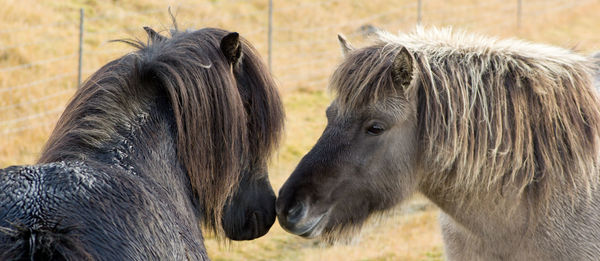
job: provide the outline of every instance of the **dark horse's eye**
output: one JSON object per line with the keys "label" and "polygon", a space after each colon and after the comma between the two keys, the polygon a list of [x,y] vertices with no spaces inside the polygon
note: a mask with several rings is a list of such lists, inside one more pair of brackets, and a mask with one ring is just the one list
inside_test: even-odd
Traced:
{"label": "dark horse's eye", "polygon": [[376,136],[382,134],[385,129],[383,126],[377,123],[371,125],[367,128],[367,132],[368,134]]}

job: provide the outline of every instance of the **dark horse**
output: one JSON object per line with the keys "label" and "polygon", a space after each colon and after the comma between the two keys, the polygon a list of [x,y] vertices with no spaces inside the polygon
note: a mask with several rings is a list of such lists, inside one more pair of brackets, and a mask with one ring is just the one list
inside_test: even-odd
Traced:
{"label": "dark horse", "polygon": [[90,77],[77,92],[60,118],[36,165],[10,167],[0,170],[0,260],[207,260],[200,224],[220,235],[236,240],[250,240],[264,235],[275,221],[275,196],[268,179],[266,163],[282,132],[284,114],[275,83],[253,47],[236,33],[210,28],[187,32],[172,31],[170,39],[149,28],[145,28],[149,35],[148,43],[127,41],[140,49],[106,64]]}

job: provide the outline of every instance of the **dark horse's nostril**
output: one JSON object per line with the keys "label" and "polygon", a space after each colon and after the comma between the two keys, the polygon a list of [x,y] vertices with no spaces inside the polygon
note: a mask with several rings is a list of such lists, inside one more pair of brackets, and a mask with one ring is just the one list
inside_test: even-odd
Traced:
{"label": "dark horse's nostril", "polygon": [[287,222],[290,224],[294,224],[301,220],[305,216],[306,212],[305,210],[306,210],[303,203],[299,202],[296,203],[296,204],[287,211]]}

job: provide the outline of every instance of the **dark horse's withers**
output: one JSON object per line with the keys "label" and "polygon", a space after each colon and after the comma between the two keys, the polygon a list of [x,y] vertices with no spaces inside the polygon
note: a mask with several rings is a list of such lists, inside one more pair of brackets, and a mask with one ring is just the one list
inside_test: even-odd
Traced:
{"label": "dark horse's withers", "polygon": [[10,167],[0,170],[0,260],[207,260],[200,224],[233,240],[248,240],[265,235],[275,220],[275,197],[268,180],[266,163],[280,136],[283,124],[283,109],[274,83],[255,49],[237,34],[209,28],[191,32],[173,31],[171,38],[165,37],[146,27],[150,43],[130,42],[140,50],[108,63],[97,72],[79,89],[61,117],[42,153],[37,165]]}

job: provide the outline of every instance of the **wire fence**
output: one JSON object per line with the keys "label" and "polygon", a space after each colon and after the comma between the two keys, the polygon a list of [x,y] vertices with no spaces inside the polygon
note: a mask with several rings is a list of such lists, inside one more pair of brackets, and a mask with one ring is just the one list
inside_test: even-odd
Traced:
{"label": "wire fence", "polygon": [[[276,78],[288,92],[296,88],[320,88],[327,84],[327,78],[340,58],[334,33],[342,32],[351,38],[363,37],[374,26],[386,29],[399,29],[410,28],[416,24],[435,25],[456,25],[460,27],[474,27],[480,29],[486,24],[496,30],[503,28],[517,33],[525,22],[559,12],[567,12],[576,7],[591,3],[598,0],[563,1],[529,1],[515,0],[511,3],[499,0],[481,2],[450,8],[428,8],[428,1],[416,0],[387,8],[383,8],[378,12],[358,17],[352,17],[342,22],[321,24],[309,19],[295,24],[285,19],[290,12],[308,12],[332,9],[346,2],[338,0],[324,0],[280,7],[273,5],[273,1],[265,0],[264,8],[241,13],[233,12],[226,16],[216,15],[199,20],[206,24],[219,24],[219,18],[246,23],[252,22],[255,26],[241,34],[251,40],[261,53],[267,54],[267,61]],[[26,51],[56,45],[70,45],[71,52],[32,61],[10,64],[0,63],[0,96],[5,96],[0,101],[0,134],[13,134],[52,126],[63,109],[66,97],[74,92],[83,77],[94,71],[109,58],[124,54],[131,50],[104,45],[108,39],[99,42],[89,43],[85,41],[119,33],[126,39],[134,29],[140,31],[142,25],[103,29],[100,23],[116,19],[125,20],[133,17],[167,13],[165,8],[122,12],[117,15],[109,13],[93,15],[72,21],[43,24],[25,25],[18,28],[0,28],[0,39],[9,34],[17,33],[31,35],[31,39],[23,43],[0,43],[0,54],[10,55],[13,50]],[[40,31],[60,28],[69,32],[56,37],[35,38]],[[23,77],[23,82],[7,84],[11,74],[34,75],[36,77]],[[60,67],[63,72],[44,76],[43,70]],[[494,19],[486,18],[483,24],[482,16],[472,15],[484,11],[489,16],[498,16]],[[48,89],[37,96],[31,96],[33,88]],[[93,66],[86,67],[89,61],[94,61]],[[180,4],[179,9],[192,7]],[[537,8],[524,9],[529,5]]]}

